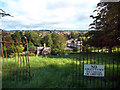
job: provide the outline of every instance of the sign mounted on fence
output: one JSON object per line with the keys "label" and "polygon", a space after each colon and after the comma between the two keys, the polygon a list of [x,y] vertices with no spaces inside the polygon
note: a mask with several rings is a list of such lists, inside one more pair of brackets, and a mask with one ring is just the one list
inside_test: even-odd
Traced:
{"label": "sign mounted on fence", "polygon": [[84,76],[91,76],[100,77],[104,77],[104,65],[100,65],[90,64],[84,64]]}

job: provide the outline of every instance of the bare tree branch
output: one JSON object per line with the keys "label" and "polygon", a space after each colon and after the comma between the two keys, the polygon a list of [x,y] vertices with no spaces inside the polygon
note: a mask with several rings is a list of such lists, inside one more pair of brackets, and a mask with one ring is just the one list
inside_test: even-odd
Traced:
{"label": "bare tree branch", "polygon": [[13,16],[5,12],[4,10],[0,9],[0,13],[1,17],[9,16],[13,17]]}

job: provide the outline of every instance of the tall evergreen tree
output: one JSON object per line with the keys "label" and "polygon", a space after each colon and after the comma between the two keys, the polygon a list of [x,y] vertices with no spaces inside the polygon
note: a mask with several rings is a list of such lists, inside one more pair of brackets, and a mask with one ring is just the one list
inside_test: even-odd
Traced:
{"label": "tall evergreen tree", "polygon": [[[90,24],[91,28],[89,29],[95,29],[96,33],[95,31],[93,35],[92,33],[92,36],[88,41],[89,44],[97,47],[105,46],[109,48],[109,52],[113,51],[111,50],[113,46],[115,46],[120,45],[120,39],[119,41],[120,35],[120,11],[119,13],[120,7],[120,2],[101,2],[97,4],[97,8],[93,11],[98,13],[97,14],[96,16],[91,15],[90,18],[91,16],[94,20],[93,23]],[[98,43],[94,43],[94,44],[91,42],[99,42],[99,45]]]}

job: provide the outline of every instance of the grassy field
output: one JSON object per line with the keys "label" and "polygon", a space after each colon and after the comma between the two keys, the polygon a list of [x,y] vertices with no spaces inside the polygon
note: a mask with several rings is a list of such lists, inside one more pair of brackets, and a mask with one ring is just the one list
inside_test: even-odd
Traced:
{"label": "grassy field", "polygon": [[[101,84],[104,88],[106,83],[107,87],[114,85],[115,88],[119,82],[116,83],[117,80],[118,82],[118,75],[120,78],[120,61],[118,64],[119,64],[117,68],[117,63],[117,62],[120,57],[118,54],[100,53],[82,53],[80,54],[73,54],[58,56],[47,56],[49,57],[39,56],[37,57],[33,56],[29,57],[31,69],[30,70],[31,76],[30,81],[24,79],[24,75],[19,75],[15,74],[15,78],[14,79],[18,78],[22,78],[22,81],[16,80],[11,80],[9,79],[10,75],[12,75],[11,73],[7,73],[3,72],[2,77],[3,77],[2,86],[4,88],[64,88],[69,87],[67,88],[85,87],[89,88],[90,87],[101,87]],[[105,70],[106,75],[105,73],[106,79],[105,77],[101,78],[91,77],[83,77],[77,76],[73,77],[73,74],[83,74],[83,64],[91,64],[104,64],[106,69]],[[15,62],[14,58],[9,58],[8,61],[8,68],[15,69],[18,67],[16,66],[15,68],[14,62]],[[21,62],[17,63],[20,67],[20,63]],[[74,67],[74,73],[73,70],[73,65]],[[114,73],[113,70],[113,66],[114,68]],[[117,70],[119,70],[118,74],[117,71]],[[6,67],[7,65],[5,61]],[[78,69],[80,66],[80,70]],[[75,66],[76,64],[77,68]],[[114,59],[114,63],[113,61]],[[110,78],[109,76],[110,74]],[[73,79],[74,77],[74,81]]]}

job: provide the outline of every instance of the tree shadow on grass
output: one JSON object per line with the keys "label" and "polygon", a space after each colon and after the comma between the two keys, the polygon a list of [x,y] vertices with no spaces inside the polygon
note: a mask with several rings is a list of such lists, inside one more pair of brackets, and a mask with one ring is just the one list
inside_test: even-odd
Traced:
{"label": "tree shadow on grass", "polygon": [[[34,60],[32,61],[37,62],[32,66],[31,64],[31,76],[30,81],[27,81],[23,78],[26,76],[22,75],[24,76],[17,75],[17,73],[15,74],[16,78],[22,78],[22,79],[20,82],[19,80],[17,81],[8,79],[4,79],[3,77],[3,84],[2,82],[3,88],[77,88],[82,87],[80,88],[85,87],[91,87],[90,84],[86,83],[87,80],[89,83],[90,79],[89,81],[90,78],[89,77],[85,77],[84,80],[85,82],[83,82],[83,77],[76,76],[72,77],[74,76],[72,75],[76,73],[75,69],[73,73],[73,66],[77,65],[76,64],[70,63],[66,63],[61,65],[57,65],[54,63],[45,64],[46,63],[48,63],[48,61],[45,61],[45,62],[43,66],[38,66],[36,65],[40,65],[36,63],[40,63],[42,62],[39,62]],[[119,79],[114,78],[109,80],[109,76],[107,80],[103,79],[102,78],[103,83],[104,81],[108,82],[112,82],[114,79],[114,82]],[[98,80],[98,78],[91,78],[92,82],[93,84],[93,82]],[[108,73],[109,75],[109,67],[107,67]],[[65,58],[71,58],[68,56],[66,57],[62,56]],[[83,68],[80,69],[82,69],[81,72],[83,72]],[[61,58],[59,57],[55,56],[57,57],[55,58]],[[41,61],[43,62],[45,60]],[[10,74],[7,75],[10,76]],[[117,85],[118,87],[120,86],[118,85]],[[48,58],[50,58],[49,56]],[[52,56],[51,58],[53,58]],[[79,70],[78,68],[77,70]],[[110,70],[112,70],[111,68]],[[117,82],[116,84],[118,84]],[[96,84],[97,86],[97,83]],[[93,85],[94,87],[94,84]]]}
{"label": "tree shadow on grass", "polygon": [[[51,55],[50,57],[50,55],[46,57],[51,58],[67,58],[72,59],[77,57],[78,58],[84,58],[82,57],[86,58],[90,57],[89,58],[91,57],[92,58],[97,58],[95,59],[102,58],[110,57],[111,58],[116,57],[120,58],[120,54],[119,56],[120,53],[104,53],[98,52],[100,53],[94,52],[80,52],[82,53],[77,53],[65,55]],[[41,57],[45,57],[47,56],[43,56]]]}
{"label": "tree shadow on grass", "polygon": [[2,87],[5,88],[58,88],[67,87],[69,88],[73,86],[72,83],[73,85],[72,80],[72,66],[71,64],[67,64],[63,66],[50,64],[50,65],[42,67],[36,69],[32,69],[31,72],[31,77],[32,77],[30,81],[25,81],[27,82],[21,81],[16,81],[18,82],[8,79],[3,79]]}
{"label": "tree shadow on grass", "polygon": [[[58,65],[52,64],[41,67],[34,69],[31,70],[31,77],[30,81],[24,81],[26,80],[20,81],[13,81],[9,79],[3,79],[2,85],[4,85],[1,87],[6,88],[87,88],[91,87],[92,84],[94,88],[95,87],[98,85],[97,84],[97,80],[99,84],[101,83],[101,79],[92,77],[91,80],[91,85],[90,82],[90,77],[85,77],[74,76],[72,75],[76,73],[75,69],[73,73],[73,65],[76,65],[71,63],[72,64]],[[117,78],[118,82],[114,84],[117,85],[114,87],[119,87],[119,84],[118,86],[119,81]],[[18,78],[23,78],[23,76],[19,76]],[[105,81],[103,78],[102,81],[102,82],[106,82]],[[109,82],[113,82],[111,81],[106,81],[107,83]],[[95,83],[95,86],[94,85],[93,83]],[[82,70],[81,72],[83,72]],[[84,77],[84,81],[83,80]],[[104,84],[106,83],[102,83]],[[110,85],[112,85],[111,83]],[[108,84],[107,86],[109,86]]]}

